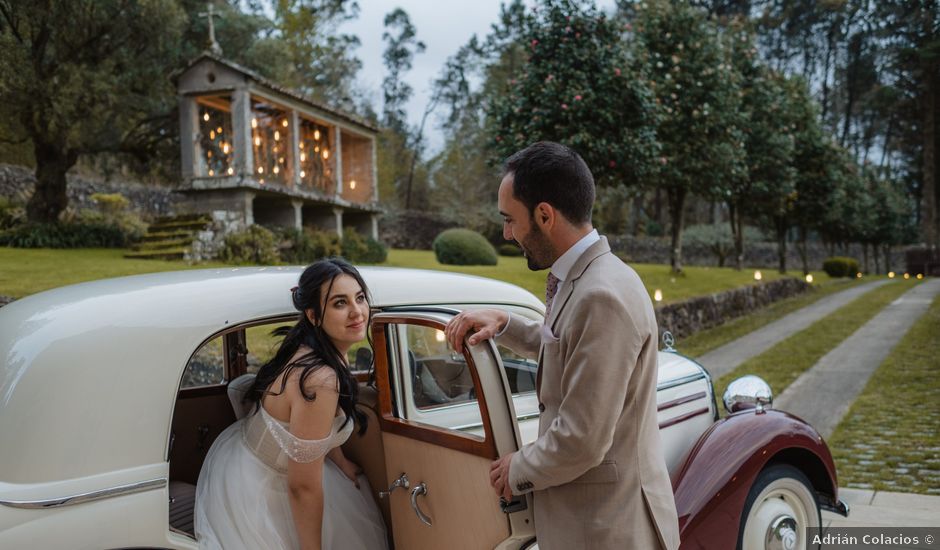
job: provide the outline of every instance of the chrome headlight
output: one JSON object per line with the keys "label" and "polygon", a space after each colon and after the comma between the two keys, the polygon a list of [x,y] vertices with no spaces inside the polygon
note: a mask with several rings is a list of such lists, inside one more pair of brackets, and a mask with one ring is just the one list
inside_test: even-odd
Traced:
{"label": "chrome headlight", "polygon": [[772,391],[769,385],[762,378],[752,375],[746,375],[735,380],[729,384],[723,396],[723,401],[726,409],[730,414],[746,409],[754,408],[758,414],[763,413],[765,408],[771,408],[773,400]]}

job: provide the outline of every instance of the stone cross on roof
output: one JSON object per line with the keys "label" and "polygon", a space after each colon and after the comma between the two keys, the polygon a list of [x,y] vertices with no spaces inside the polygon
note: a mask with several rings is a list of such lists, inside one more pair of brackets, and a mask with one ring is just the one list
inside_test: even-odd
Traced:
{"label": "stone cross on roof", "polygon": [[214,11],[214,7],[212,2],[207,2],[207,12],[200,12],[198,17],[205,17],[208,19],[209,35],[209,48],[212,53],[219,56],[222,56],[222,50],[215,37],[214,21],[214,17],[221,17],[221,14]]}

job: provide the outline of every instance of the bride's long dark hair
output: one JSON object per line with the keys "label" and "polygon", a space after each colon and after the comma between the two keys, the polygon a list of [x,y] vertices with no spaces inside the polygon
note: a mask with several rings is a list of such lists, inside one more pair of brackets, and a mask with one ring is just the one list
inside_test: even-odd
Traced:
{"label": "bride's long dark hair", "polygon": [[[265,394],[277,395],[283,392],[290,370],[302,369],[299,382],[301,394],[306,401],[316,400],[316,392],[307,393],[305,382],[312,373],[321,368],[330,368],[335,372],[339,385],[339,405],[346,415],[347,421],[354,420],[359,426],[359,433],[365,432],[367,418],[355,408],[358,398],[358,385],[346,362],[321,325],[323,317],[323,298],[328,297],[336,277],[344,274],[353,277],[359,284],[368,302],[372,303],[367,287],[359,272],[350,264],[341,258],[331,258],[318,261],[307,267],[301,275],[297,286],[292,291],[293,305],[300,312],[298,321],[292,328],[282,327],[273,333],[285,336],[275,356],[260,368],[251,386],[245,396],[245,400],[254,404],[256,412]],[[268,389],[282,373],[286,373],[279,390],[271,393]],[[291,362],[291,360],[302,345],[312,350]],[[311,323],[306,314],[306,310],[312,310],[317,323]],[[371,307],[366,325],[371,327]],[[367,328],[370,347],[372,343],[370,333]]]}

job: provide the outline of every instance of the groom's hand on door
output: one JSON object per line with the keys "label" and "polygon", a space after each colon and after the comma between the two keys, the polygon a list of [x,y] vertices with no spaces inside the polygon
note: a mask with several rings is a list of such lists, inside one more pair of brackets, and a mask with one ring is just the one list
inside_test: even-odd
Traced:
{"label": "groom's hand on door", "polygon": [[514,453],[510,453],[491,463],[490,480],[498,496],[502,497],[507,501],[511,501],[513,493],[512,488],[509,482],[510,468],[512,457]]}
{"label": "groom's hand on door", "polygon": [[459,353],[463,353],[463,340],[469,331],[473,333],[468,340],[469,345],[475,345],[486,339],[492,338],[502,330],[508,322],[509,318],[508,312],[495,309],[466,310],[454,317],[445,328],[445,336],[450,345]]}

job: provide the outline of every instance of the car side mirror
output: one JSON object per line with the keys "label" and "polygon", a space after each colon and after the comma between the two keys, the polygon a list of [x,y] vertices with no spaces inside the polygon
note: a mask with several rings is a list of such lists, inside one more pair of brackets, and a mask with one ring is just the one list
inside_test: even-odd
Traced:
{"label": "car side mirror", "polygon": [[773,400],[772,391],[769,385],[762,378],[752,375],[746,375],[735,380],[729,384],[723,396],[723,401],[726,409],[730,414],[747,409],[756,409],[756,414],[763,414],[766,408],[771,408]]}

